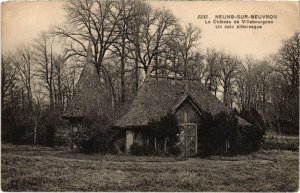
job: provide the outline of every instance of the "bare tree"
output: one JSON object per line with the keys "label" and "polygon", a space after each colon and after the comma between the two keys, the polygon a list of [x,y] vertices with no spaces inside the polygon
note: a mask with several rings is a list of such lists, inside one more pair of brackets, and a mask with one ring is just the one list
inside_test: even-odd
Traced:
{"label": "bare tree", "polygon": [[178,39],[178,48],[179,46],[181,60],[183,64],[183,76],[186,77],[188,76],[188,66],[191,60],[192,61],[193,59],[193,55],[192,49],[197,47],[197,42],[200,38],[200,33],[201,33],[200,29],[194,26],[190,23],[183,29],[181,30],[180,31]]}
{"label": "bare tree", "polygon": [[28,106],[28,110],[31,111],[32,109],[32,81],[34,76],[33,73],[33,55],[32,48],[29,46],[24,46],[20,48],[19,48],[17,52],[18,52],[14,60],[14,62],[18,71],[17,76],[18,74],[18,79],[21,83],[22,85],[25,89],[27,94]]}
{"label": "bare tree", "polygon": [[256,93],[257,97],[255,107],[260,111],[263,116],[265,116],[266,110],[266,103],[269,98],[270,89],[270,85],[272,78],[273,70],[270,65],[270,62],[266,60],[261,60],[263,61],[259,61],[258,65],[254,68],[254,73],[253,73],[256,84],[255,83]]}
{"label": "bare tree", "polygon": [[53,87],[54,93],[55,105],[60,111],[61,112],[63,111],[65,106],[64,87],[64,77],[66,77],[66,62],[67,58],[65,56],[59,55],[57,55],[53,57],[54,73],[54,80]]}
{"label": "bare tree", "polygon": [[11,55],[2,55],[1,58],[1,99],[2,108],[5,104],[5,100],[10,94],[15,85],[16,81],[16,79],[17,69],[15,68],[13,60]]}
{"label": "bare tree", "polygon": [[[177,24],[175,16],[168,10],[162,9],[153,10],[149,7],[144,8],[145,12],[143,14],[141,18],[135,20],[139,25],[139,29],[132,31],[128,32],[128,37],[131,42],[134,46],[136,53],[138,61],[142,66],[145,73],[150,73],[158,68],[158,61],[159,57],[163,51],[163,49],[167,43],[170,39],[169,37],[173,35],[177,29]],[[148,72],[150,65],[153,65],[149,72]],[[135,23],[131,23],[131,25],[135,25]]]}
{"label": "bare tree", "polygon": [[300,33],[297,32],[289,39],[283,42],[283,44],[278,53],[274,57],[275,65],[274,69],[279,73],[280,73],[285,81],[285,85],[283,85],[284,94],[285,102],[284,108],[282,116],[286,119],[291,120],[299,126],[299,73],[300,51]]}
{"label": "bare tree", "polygon": [[112,44],[113,48],[111,49],[112,53],[112,55],[120,59],[116,62],[121,64],[120,65],[120,86],[121,84],[120,99],[121,103],[125,103],[126,90],[125,75],[126,67],[126,63],[128,59],[128,55],[132,53],[132,48],[128,39],[127,36],[128,31],[132,31],[134,29],[128,29],[132,27],[134,27],[130,25],[130,21],[136,17],[135,12],[135,3],[134,1],[122,0],[123,1],[119,1],[116,5],[115,8],[120,11],[120,19],[118,23],[117,21],[117,25],[116,30],[121,33],[120,34],[118,39]]}
{"label": "bare tree", "polygon": [[36,70],[35,68],[37,78],[39,78],[43,83],[41,86],[45,87],[49,93],[50,111],[52,111],[54,106],[54,92],[53,88],[54,84],[55,68],[53,57],[53,51],[52,46],[53,46],[51,41],[46,33],[42,33],[38,39],[36,39],[35,43],[33,46],[35,51],[35,55],[34,60],[36,64]]}
{"label": "bare tree", "polygon": [[109,64],[104,62],[108,55],[111,55],[111,50],[116,51],[117,50],[112,48],[118,48],[117,52],[120,54],[121,70],[121,101],[125,101],[125,59],[127,54],[125,49],[126,33],[128,27],[127,23],[131,15],[130,11],[134,2],[126,0],[118,1],[105,1],[97,0],[93,1],[89,0],[77,0],[73,1],[67,1],[65,8],[67,15],[67,22],[61,27],[56,27],[52,32],[53,35],[59,37],[66,42],[66,53],[68,53],[68,57],[75,56],[86,57],[86,46],[88,41],[91,41],[93,50],[93,56],[96,68],[98,73],[103,79],[110,98],[112,98],[112,105],[113,107],[116,100],[116,91],[114,87],[114,77],[111,76]]}
{"label": "bare tree", "polygon": [[282,75],[287,82],[287,84],[291,86],[292,89],[296,90],[299,86],[299,72],[300,52],[300,33],[298,32],[294,34],[294,36],[284,42],[282,47],[281,47],[279,51],[274,57],[276,64],[275,70],[282,74]]}
{"label": "bare tree", "polygon": [[91,41],[93,49],[94,55],[94,60],[96,67],[97,71],[99,74],[106,54],[111,46],[120,35],[120,31],[117,30],[117,24],[121,18],[121,14],[123,11],[123,7],[118,7],[121,9],[116,9],[116,6],[120,3],[117,1],[105,1],[97,0],[93,1],[87,0],[73,0],[71,1],[67,1],[65,8],[67,15],[67,21],[63,27],[57,27],[52,31],[53,35],[59,36],[66,41],[67,45],[66,51],[72,56],[73,55],[81,56],[85,57],[87,48],[86,47],[88,41]]}
{"label": "bare tree", "polygon": [[61,80],[62,78],[62,91],[65,102],[64,103],[64,107],[68,105],[72,98],[74,94],[75,90],[76,83],[79,78],[80,72],[82,67],[80,63],[78,65],[75,60],[70,59],[69,61],[64,61],[67,63],[72,63],[70,64],[66,64],[66,66],[64,66],[64,73],[60,74],[62,75]]}
{"label": "bare tree", "polygon": [[208,48],[204,57],[205,57],[205,61],[206,67],[203,73],[204,81],[204,86],[208,88],[208,90],[213,91],[214,91],[216,97],[217,92],[218,82],[219,70],[219,66],[222,58],[221,56],[222,54],[218,52],[214,49],[212,48]]}
{"label": "bare tree", "polygon": [[254,78],[254,69],[258,62],[253,56],[249,55],[247,55],[243,61],[243,64],[239,70],[238,76],[237,78],[239,105],[241,110],[250,110],[250,108],[255,106],[255,101],[256,93],[254,85],[256,81]]}
{"label": "bare tree", "polygon": [[230,91],[231,91],[233,86],[234,86],[237,75],[238,74],[241,63],[239,59],[235,57],[229,56],[225,56],[227,55],[223,54],[220,59],[220,63],[221,61],[219,68],[218,78],[223,91],[223,102],[227,107],[228,103],[228,100],[230,96]]}

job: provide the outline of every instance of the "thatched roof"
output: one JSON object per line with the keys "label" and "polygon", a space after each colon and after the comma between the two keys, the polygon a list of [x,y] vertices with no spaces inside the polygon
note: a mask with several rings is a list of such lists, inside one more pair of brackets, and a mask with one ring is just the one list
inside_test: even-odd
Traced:
{"label": "thatched roof", "polygon": [[76,86],[74,95],[71,101],[67,107],[62,117],[66,119],[81,118],[85,117],[90,114],[97,115],[102,114],[101,108],[103,105],[103,92],[100,85],[100,80],[94,64],[92,58],[92,52],[90,44],[89,44],[87,52],[87,56],[85,66],[84,66],[77,84]]}
{"label": "thatched roof", "polygon": [[[205,88],[199,81],[185,80],[173,80],[161,78],[157,79],[157,78],[148,77],[145,81],[143,85],[140,89],[135,99],[126,113],[125,113],[115,122],[114,126],[123,128],[138,127],[145,126],[152,120],[158,120],[169,112],[174,113],[183,101],[188,97],[196,104],[200,111],[210,113],[214,115],[223,111],[227,112],[231,111],[227,107]],[[238,120],[240,125],[248,124],[248,122],[240,118]]]}

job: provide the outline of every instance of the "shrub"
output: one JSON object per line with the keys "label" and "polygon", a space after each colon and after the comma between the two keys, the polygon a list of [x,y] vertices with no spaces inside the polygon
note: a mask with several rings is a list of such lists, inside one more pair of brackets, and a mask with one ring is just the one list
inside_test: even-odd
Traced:
{"label": "shrub", "polygon": [[273,138],[268,138],[264,140],[266,141],[262,144],[262,148],[267,150],[274,149],[281,150],[285,150],[298,151],[299,149],[299,138],[291,138],[285,137],[283,138],[279,137],[275,137]]}
{"label": "shrub", "polygon": [[137,143],[133,143],[130,147],[130,152],[132,155],[143,156],[154,155],[154,149],[149,146],[143,145],[141,145]]}
{"label": "shrub", "polygon": [[299,135],[299,125],[292,120],[289,120],[281,118],[272,122],[273,127],[274,125],[275,130],[277,133],[281,133],[289,135]]}
{"label": "shrub", "polygon": [[251,124],[251,126],[241,127],[239,127],[239,138],[238,151],[242,153],[248,153],[252,151],[255,151],[259,149],[263,141],[263,137],[265,132],[265,126],[263,121],[259,114],[256,110],[252,109],[249,111],[244,111],[239,115]]}
{"label": "shrub", "polygon": [[61,118],[59,112],[49,112],[49,110],[47,110],[41,113],[41,115],[39,122],[38,120],[37,137],[37,142],[38,144],[52,147],[58,144],[54,143],[56,142],[55,138],[56,130],[58,127],[65,125],[65,124]]}
{"label": "shrub", "polygon": [[205,147],[205,151],[204,154],[218,154],[225,153],[226,149],[225,145],[226,141],[228,141],[230,145],[230,149],[229,147],[227,153],[231,153],[235,152],[236,148],[237,140],[237,136],[238,132],[237,127],[237,120],[234,114],[230,114],[225,112],[222,112],[213,117],[212,115],[208,114],[207,113],[204,117],[204,130],[202,133],[201,139],[203,142]]}
{"label": "shrub", "polygon": [[[177,144],[179,139],[178,138],[177,134],[180,133],[180,129],[178,125],[178,122],[175,115],[170,113],[165,116],[160,118],[161,119],[157,121],[153,120],[148,123],[148,126],[146,131],[146,135],[152,139],[156,138],[157,142],[157,149],[155,153],[156,154],[158,155],[163,153],[163,150],[158,148],[162,148],[164,143],[164,140],[167,139],[167,147],[171,147],[176,145]],[[151,144],[154,144],[153,140]]]}
{"label": "shrub", "polygon": [[1,126],[1,137],[4,142],[10,142],[14,144],[28,144],[33,142],[33,134],[32,127],[33,123],[32,120],[28,114],[23,114],[20,109],[16,110],[16,109],[9,107],[4,108],[6,109],[2,109]]}
{"label": "shrub", "polygon": [[181,153],[181,151],[180,147],[176,145],[173,145],[168,148],[168,152],[172,155],[177,156]]}
{"label": "shrub", "polygon": [[[254,111],[249,112],[243,112],[243,118],[249,122],[252,126],[239,126],[235,113],[230,113],[222,112],[214,116],[207,114],[204,117],[204,131],[197,137],[201,137],[200,141],[204,142],[205,150],[204,155],[219,154],[240,154],[247,153],[258,150],[260,147],[262,142],[265,129],[262,121],[258,113]],[[228,142],[229,146],[226,153],[226,142]]]}
{"label": "shrub", "polygon": [[54,142],[55,146],[68,146],[70,142],[69,133],[69,129],[65,127],[59,127],[58,129],[57,127],[54,138]]}
{"label": "shrub", "polygon": [[78,149],[80,151],[84,153],[108,152],[111,151],[112,144],[112,139],[113,133],[116,131],[111,130],[109,126],[109,119],[106,117],[91,117],[89,118],[83,119],[80,124],[78,124],[79,128],[74,132],[70,134],[71,141]]}

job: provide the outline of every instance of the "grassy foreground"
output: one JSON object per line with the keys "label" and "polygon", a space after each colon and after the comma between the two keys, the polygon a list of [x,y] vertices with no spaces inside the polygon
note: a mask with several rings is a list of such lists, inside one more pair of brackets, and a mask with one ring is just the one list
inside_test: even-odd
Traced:
{"label": "grassy foreground", "polygon": [[215,156],[209,157],[205,159],[195,158],[190,158],[186,160],[177,160],[173,158],[147,157],[120,156],[110,155],[94,155],[72,154],[59,151],[51,151],[45,148],[33,148],[29,146],[24,146],[2,145],[1,166],[1,187],[3,191],[265,191],[279,191],[281,192],[298,190],[298,151],[262,151],[246,156],[227,157]]}

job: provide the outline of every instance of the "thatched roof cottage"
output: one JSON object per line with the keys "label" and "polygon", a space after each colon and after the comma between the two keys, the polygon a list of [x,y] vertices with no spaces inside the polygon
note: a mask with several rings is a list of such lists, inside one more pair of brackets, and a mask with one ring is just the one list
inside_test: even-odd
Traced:
{"label": "thatched roof cottage", "polygon": [[[191,145],[188,149],[187,155],[192,155],[197,154],[197,150],[198,146],[197,141],[197,134],[201,129],[201,116],[206,112],[215,115],[223,111],[228,112],[231,110],[227,107],[212,94],[198,81],[179,78],[163,77],[165,78],[150,77],[145,80],[136,97],[127,111],[116,120],[114,127],[126,131],[126,150],[128,151],[131,145],[141,139],[146,138],[143,135],[143,130],[151,120],[158,120],[169,113],[175,114],[179,124],[184,129],[188,129],[189,133],[193,133],[195,136],[188,139],[192,141],[186,141],[183,131],[180,135],[180,140],[183,143],[187,143]],[[249,125],[249,123],[238,116],[238,125]]]}

